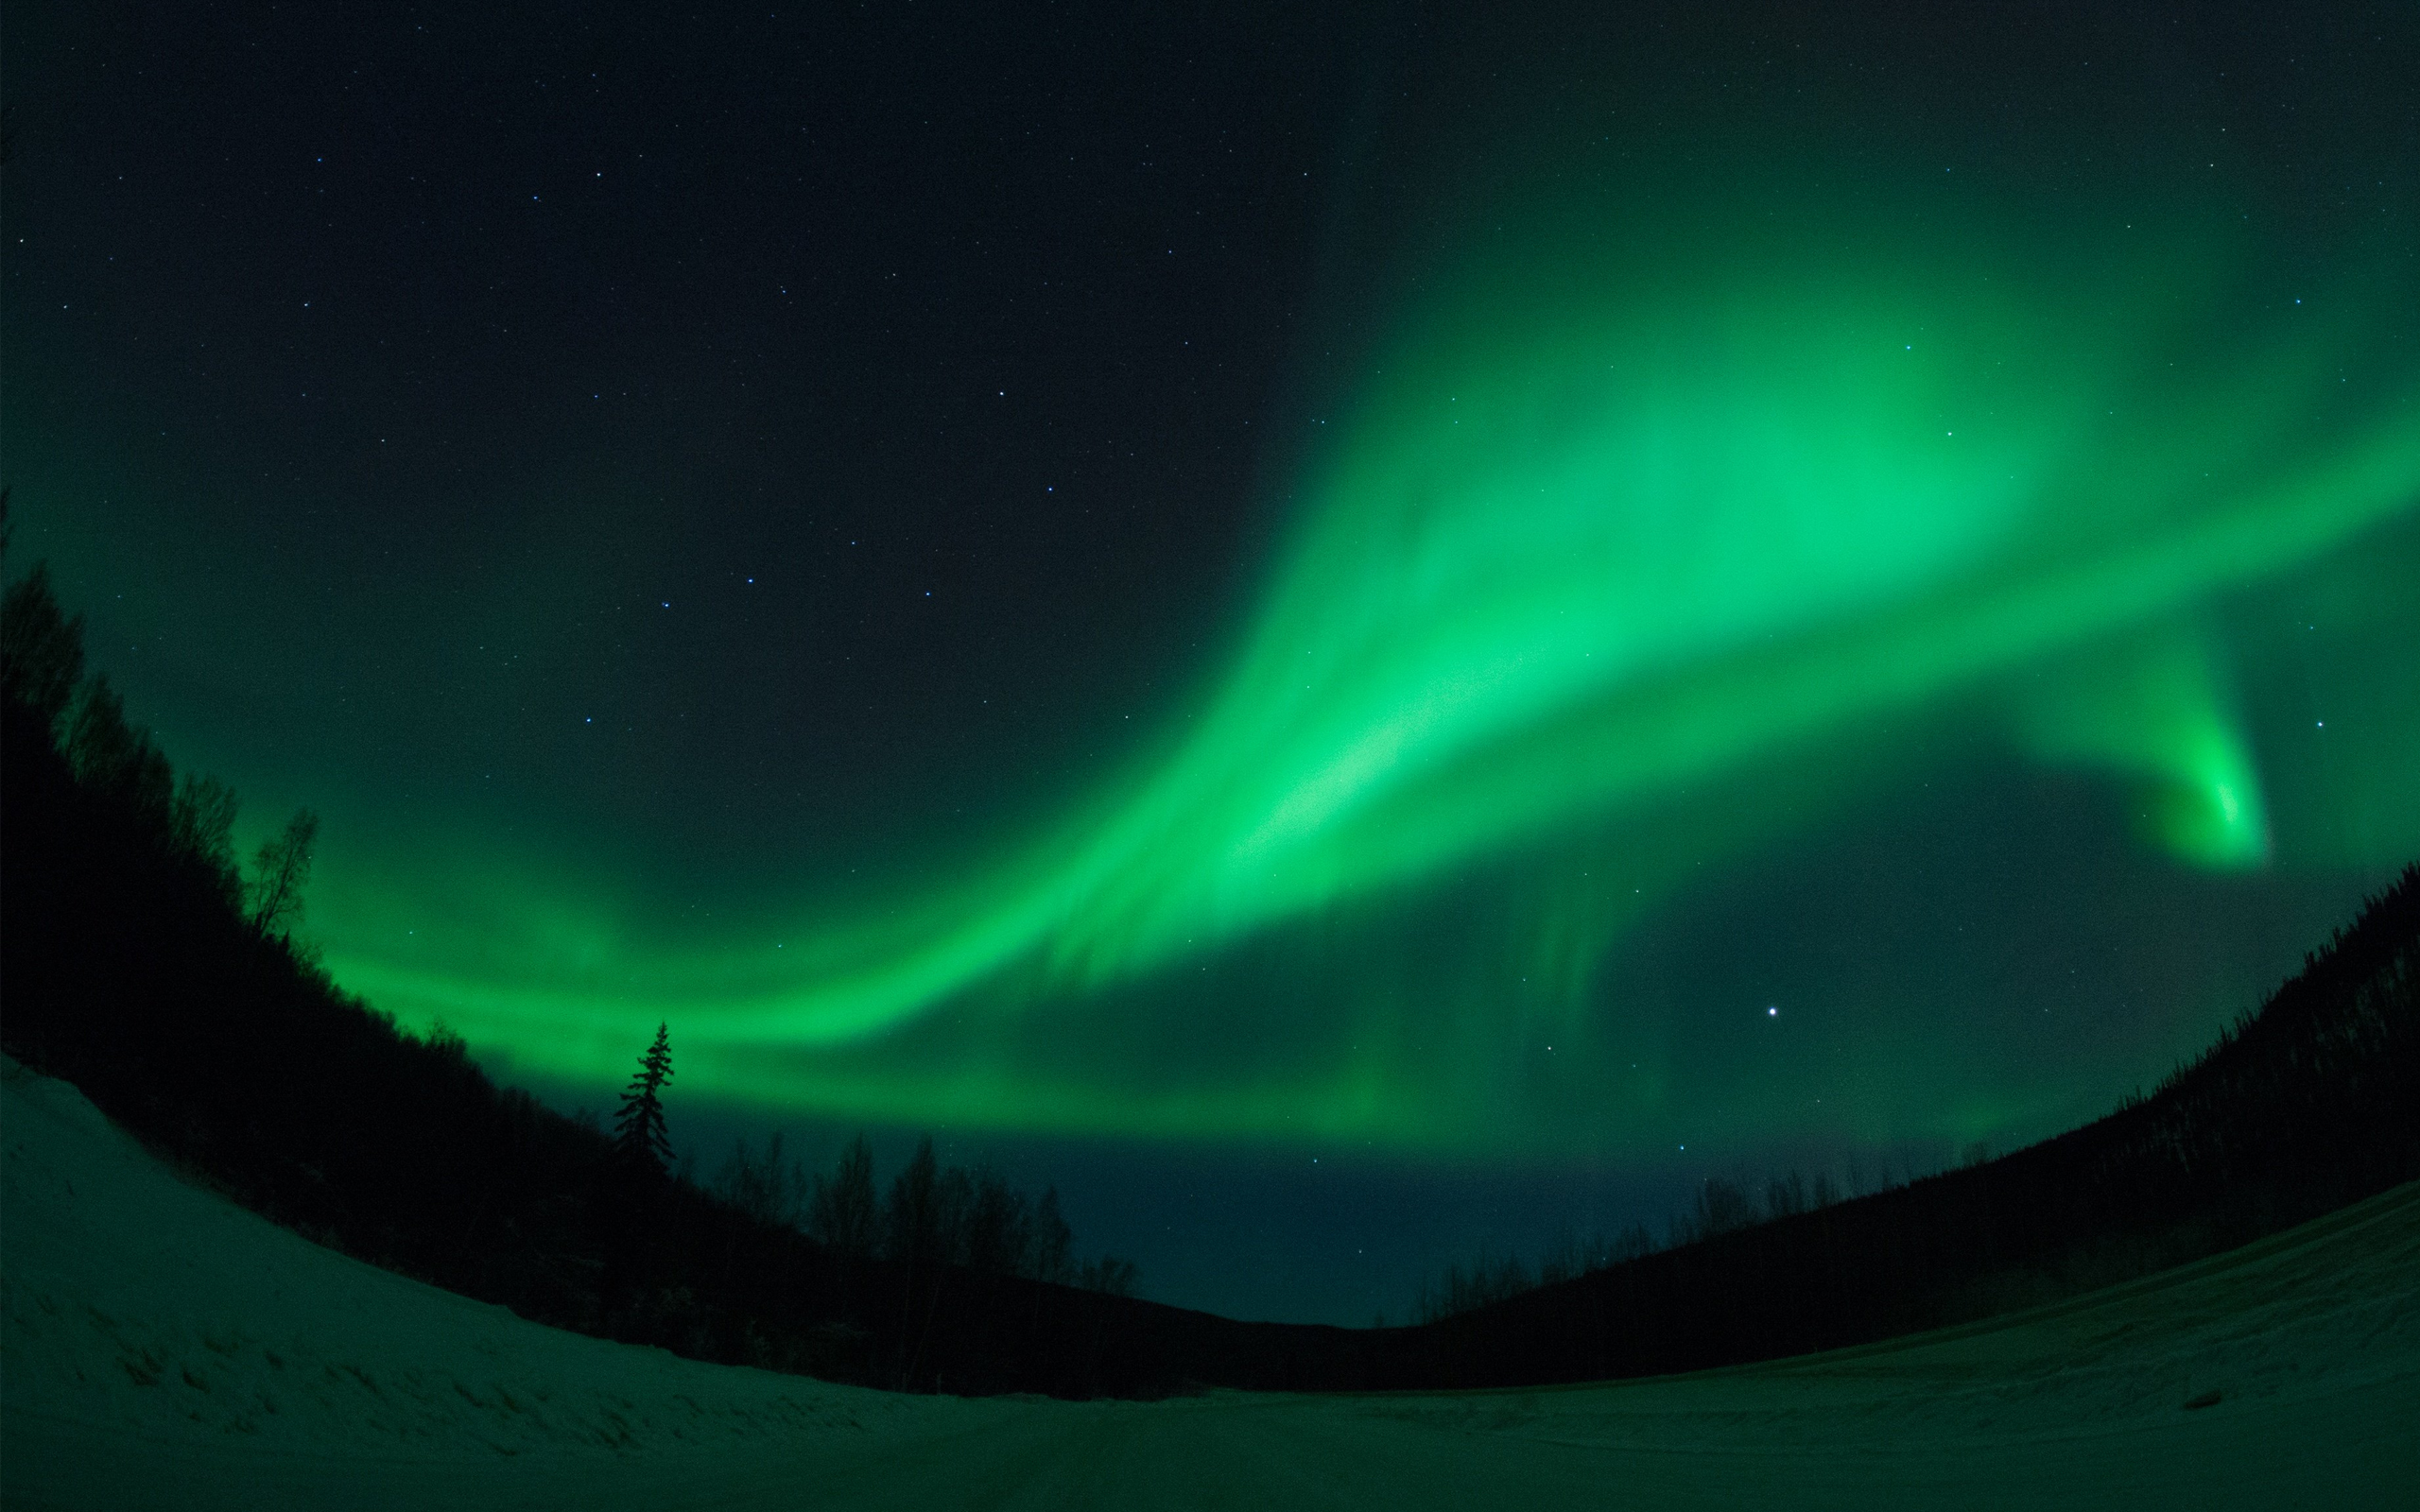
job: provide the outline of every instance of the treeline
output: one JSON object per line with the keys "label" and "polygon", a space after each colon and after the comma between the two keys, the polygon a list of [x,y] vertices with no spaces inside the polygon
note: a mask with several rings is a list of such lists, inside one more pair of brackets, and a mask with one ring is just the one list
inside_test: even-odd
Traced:
{"label": "treeline", "polygon": [[[1496,1254],[1485,1247],[1469,1263],[1452,1262],[1423,1285],[1413,1304],[1413,1319],[1422,1326],[1477,1311],[1530,1292],[1548,1287],[1692,1240],[1683,1219],[1675,1218],[1668,1230],[1672,1237],[1661,1243],[1645,1224],[1634,1224],[1611,1235],[1598,1234],[1582,1239],[1568,1231],[1530,1263],[1515,1253]],[[1737,1190],[1727,1183],[1719,1184],[1725,1194]]]}
{"label": "treeline", "polygon": [[[319,820],[307,808],[299,810],[281,832],[258,848],[251,879],[238,868],[232,835],[239,799],[230,787],[212,776],[177,777],[165,754],[125,718],[123,703],[105,674],[85,675],[81,614],[68,618],[58,602],[43,563],[0,597],[0,679],[20,713],[53,744],[82,790],[118,808],[167,855],[183,863],[262,934],[284,933],[299,919]],[[8,490],[0,488],[0,557],[5,557],[9,532]]]}
{"label": "treeline", "polygon": [[452,1036],[413,1037],[336,985],[291,939],[280,884],[306,871],[311,827],[301,815],[242,875],[226,842],[233,796],[175,775],[81,663],[80,637],[37,571],[0,601],[0,1047],[37,1069],[67,1078],[153,1149],[260,1212],[358,1257],[555,1325],[723,1360],[904,1389],[1151,1395],[1205,1384],[1280,1389],[1517,1384],[1686,1370],[1861,1343],[2080,1291],[2220,1251],[2420,1176],[2420,868],[2409,871],[2209,1051],[2109,1117],[2033,1147],[1863,1196],[1707,1186],[1682,1243],[1658,1247],[1640,1230],[1555,1259],[1564,1277],[1542,1287],[1529,1266],[1468,1279],[1424,1327],[1367,1330],[1236,1323],[1116,1295],[1122,1267],[1095,1266],[1094,1291],[1071,1285],[1048,1196],[1028,1203],[985,1172],[948,1172],[924,1147],[877,1199],[870,1154],[859,1144],[820,1179],[804,1178],[771,1148],[740,1151],[703,1185],[634,1166],[616,1133],[493,1084]]}
{"label": "treeline", "polygon": [[783,1155],[784,1135],[776,1131],[759,1147],[741,1137],[711,1180],[710,1192],[765,1225],[800,1229],[837,1255],[914,1263],[927,1257],[981,1273],[1027,1279],[1124,1296],[1132,1295],[1139,1275],[1132,1263],[1108,1256],[1079,1263],[1055,1185],[1033,1198],[990,1166],[942,1166],[926,1135],[879,1200],[872,1145],[861,1133],[843,1148],[831,1171],[813,1175]]}
{"label": "treeline", "polygon": [[878,1196],[870,1145],[856,1140],[833,1171],[811,1179],[768,1146],[737,1149],[711,1183],[687,1182],[666,1169],[662,1097],[638,1139],[656,1158],[634,1163],[623,1135],[493,1084],[451,1033],[417,1038],[337,985],[294,936],[317,820],[304,810],[261,848],[248,872],[233,857],[234,793],[211,778],[178,778],[164,752],[130,724],[105,677],[85,673],[80,618],[66,615],[39,566],[0,596],[0,1048],[38,1070],[67,1078],[158,1153],[261,1213],[358,1257],[553,1324],[695,1355],[901,1388],[1150,1394],[1172,1388],[1166,1346],[1130,1325],[1132,1315],[1179,1314],[1133,1299],[1134,1266],[1110,1256],[1080,1263],[1054,1189],[1031,1199],[993,1171],[942,1165],[927,1139]]}
{"label": "treeline", "polygon": [[[1885,1170],[1870,1174],[1852,1158],[1845,1178],[1819,1171],[1811,1179],[1797,1170],[1757,1182],[1720,1175],[1703,1178],[1687,1206],[1668,1216],[1660,1236],[1646,1223],[1634,1223],[1612,1234],[1595,1234],[1583,1239],[1568,1228],[1531,1264],[1515,1254],[1495,1255],[1484,1249],[1470,1263],[1452,1262],[1421,1286],[1413,1313],[1419,1323],[1434,1323],[1666,1250],[1702,1243],[1772,1220],[1785,1218],[1907,1184],[1913,1173],[1895,1178]],[[1979,1165],[1993,1158],[1988,1141],[1969,1144],[1961,1156],[1963,1166]]]}
{"label": "treeline", "polygon": [[1671,1247],[1619,1257],[1543,1288],[1503,1270],[1431,1293],[1432,1325],[1400,1332],[1370,1367],[1392,1384],[1441,1386],[1553,1382],[1687,1370],[1854,1345],[2051,1300],[2218,1253],[2420,1177],[2420,867],[2411,867],[2307,961],[2300,972],[2155,1088],[2092,1124],[1995,1160],[1976,1149],[1960,1167],[1855,1198],[1789,1177],[1771,1186],[1761,1211],[1745,1185],[1709,1182]]}

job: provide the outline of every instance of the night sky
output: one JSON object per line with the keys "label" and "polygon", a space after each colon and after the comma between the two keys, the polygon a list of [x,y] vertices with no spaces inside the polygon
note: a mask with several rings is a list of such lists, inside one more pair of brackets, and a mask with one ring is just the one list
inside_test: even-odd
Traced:
{"label": "night sky", "polygon": [[12,5],[0,38],[14,140],[0,185],[0,428],[23,566],[46,557],[91,653],[178,763],[235,785],[249,842],[306,803],[325,820],[305,929],[338,980],[417,1031],[442,1018],[499,1076],[601,1108],[668,1020],[674,1135],[710,1168],[735,1132],[786,1128],[810,1157],[868,1127],[890,1169],[917,1132],[1063,1194],[1081,1246],[1137,1259],[1146,1296],[1249,1315],[1366,1323],[1442,1262],[1668,1213],[1707,1176],[1922,1169],[2083,1123],[2202,1046],[2420,849],[2420,31],[2411,7],[1596,8],[1459,15],[1415,8],[634,8]]}

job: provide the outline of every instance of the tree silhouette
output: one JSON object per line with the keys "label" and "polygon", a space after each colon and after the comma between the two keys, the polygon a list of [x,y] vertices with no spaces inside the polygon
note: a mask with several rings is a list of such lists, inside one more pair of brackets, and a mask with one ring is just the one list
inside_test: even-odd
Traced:
{"label": "tree silhouette", "polygon": [[301,919],[303,888],[308,880],[319,820],[311,809],[299,808],[279,834],[262,844],[255,855],[255,875],[250,885],[250,922],[263,935],[290,928]]}
{"label": "tree silhouette", "polygon": [[1062,1212],[1059,1196],[1054,1185],[1047,1187],[1036,1206],[1033,1220],[1033,1235],[1028,1260],[1029,1275],[1049,1282],[1064,1282],[1073,1275],[1072,1232]]}
{"label": "tree silhouette", "polygon": [[1105,1255],[1078,1268],[1077,1284],[1086,1290],[1117,1297],[1133,1297],[1137,1284],[1138,1270],[1134,1263]]}
{"label": "tree silhouette", "polygon": [[946,1257],[941,1253],[944,1237],[943,1206],[941,1174],[929,1135],[923,1138],[908,1163],[893,1180],[885,1211],[883,1239],[888,1255],[914,1268]]}
{"label": "tree silhouette", "polygon": [[1703,1181],[1692,1211],[1684,1220],[1690,1240],[1703,1241],[1754,1226],[1759,1219],[1754,1199],[1740,1182],[1717,1176]]}
{"label": "tree silhouette", "polygon": [[173,773],[169,763],[145,733],[134,730],[126,720],[121,700],[103,674],[85,680],[68,726],[65,753],[78,781],[95,793],[109,795],[135,813],[155,833],[166,831],[173,797]]}
{"label": "tree silhouette", "polygon": [[670,1164],[671,1151],[660,1095],[663,1085],[672,1077],[667,1024],[660,1022],[653,1043],[642,1058],[641,1067],[624,1093],[616,1116],[616,1150],[631,1166],[659,1179],[666,1175]]}
{"label": "tree silhouette", "polygon": [[857,1258],[870,1257],[875,1249],[879,1216],[874,1185],[872,1151],[864,1135],[859,1134],[844,1148],[835,1172],[829,1177],[818,1175],[808,1212],[809,1234],[837,1252]]}
{"label": "tree silhouette", "polygon": [[986,1166],[971,1173],[963,1239],[964,1262],[975,1270],[1000,1275],[1028,1275],[1033,1241],[1033,1219],[1030,1202],[997,1172]]}
{"label": "tree silhouette", "polygon": [[762,1223],[780,1228],[791,1228],[797,1220],[802,1177],[793,1165],[784,1161],[784,1133],[777,1131],[769,1135],[760,1154],[744,1136],[735,1141],[734,1151],[717,1171],[713,1187],[717,1196]]}
{"label": "tree silhouette", "polygon": [[45,564],[39,564],[23,579],[9,586],[0,605],[0,685],[9,696],[23,702],[44,730],[55,731],[72,698],[83,671],[82,616],[65,617],[52,591]]}
{"label": "tree silhouette", "polygon": [[234,859],[231,829],[239,802],[233,789],[214,777],[188,775],[179,781],[170,811],[170,839],[177,849],[203,863],[231,902],[241,902],[241,882]]}

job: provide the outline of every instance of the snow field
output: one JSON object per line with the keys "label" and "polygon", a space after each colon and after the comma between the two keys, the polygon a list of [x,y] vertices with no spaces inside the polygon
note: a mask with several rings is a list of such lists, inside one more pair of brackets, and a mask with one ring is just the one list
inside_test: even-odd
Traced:
{"label": "snow field", "polygon": [[0,1497],[10,1508],[408,1507],[2420,1507],[2420,1185],[2409,1186],[2233,1254],[2012,1318],[1845,1351],[1685,1377],[1498,1392],[1293,1397],[1221,1393],[1155,1404],[908,1397],[696,1362],[550,1329],[331,1252],[179,1178],[66,1085],[0,1064]]}

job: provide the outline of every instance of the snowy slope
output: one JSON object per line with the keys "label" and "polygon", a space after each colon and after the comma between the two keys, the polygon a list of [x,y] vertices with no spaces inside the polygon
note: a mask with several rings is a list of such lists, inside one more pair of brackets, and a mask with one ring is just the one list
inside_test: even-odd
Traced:
{"label": "snowy slope", "polygon": [[1222,1395],[1152,1404],[909,1398],[689,1361],[551,1330],[329,1252],[181,1180],[111,1125],[74,1090],[9,1065],[0,1072],[0,1497],[10,1510],[40,1507],[2420,1507],[2420,1187],[2408,1187],[2231,1256],[2009,1320],[1774,1365],[1609,1385],[1473,1393],[1322,1398]]}

